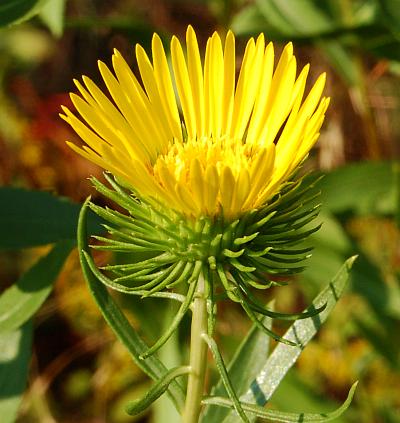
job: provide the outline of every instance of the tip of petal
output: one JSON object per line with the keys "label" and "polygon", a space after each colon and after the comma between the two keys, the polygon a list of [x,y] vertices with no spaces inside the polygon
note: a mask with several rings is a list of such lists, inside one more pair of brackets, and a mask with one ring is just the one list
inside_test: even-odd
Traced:
{"label": "tip of petal", "polygon": [[260,33],[258,37],[257,36],[257,41],[255,42],[260,43],[264,44],[265,40],[265,38],[264,33]]}
{"label": "tip of petal", "polygon": [[232,39],[234,40],[235,39],[234,32],[233,34],[232,30],[228,30],[227,34],[226,35],[226,39]]}
{"label": "tip of petal", "polygon": [[142,55],[140,56],[146,55],[146,53],[144,49],[140,44],[136,44],[135,47],[135,52],[137,56]]}
{"label": "tip of petal", "polygon": [[116,48],[113,49],[113,54],[116,56],[122,56],[118,49]]}
{"label": "tip of petal", "polygon": [[171,39],[171,48],[175,48],[178,44],[180,44],[179,40],[174,34]]}
{"label": "tip of petal", "polygon": [[186,34],[191,36],[196,36],[196,33],[192,25],[189,24],[187,28]]}
{"label": "tip of petal", "polygon": [[80,100],[81,98],[76,94],[71,92],[70,94],[69,92],[69,96],[73,103],[76,100]]}
{"label": "tip of petal", "polygon": [[[99,60],[97,61],[98,67],[101,73],[105,68],[106,70],[107,66],[103,61]],[[87,80],[89,79],[88,77]],[[84,81],[86,84],[85,80]]]}
{"label": "tip of petal", "polygon": [[63,112],[64,112],[67,116],[68,112],[70,112],[68,108],[66,106],[62,105],[61,104],[61,108]]}
{"label": "tip of petal", "polygon": [[285,45],[282,55],[283,54],[285,53],[289,55],[287,56],[292,56],[293,54],[293,44],[294,43],[290,42]]}
{"label": "tip of petal", "polygon": [[154,50],[155,47],[158,46],[162,45],[162,41],[160,37],[157,33],[154,33],[152,37],[152,49]]}
{"label": "tip of petal", "polygon": [[[90,78],[84,75],[83,74],[82,79],[86,86],[89,82],[89,84],[93,81]],[[79,80],[78,83],[80,86]],[[103,62],[102,64],[105,66]],[[100,63],[99,66],[100,68]]]}

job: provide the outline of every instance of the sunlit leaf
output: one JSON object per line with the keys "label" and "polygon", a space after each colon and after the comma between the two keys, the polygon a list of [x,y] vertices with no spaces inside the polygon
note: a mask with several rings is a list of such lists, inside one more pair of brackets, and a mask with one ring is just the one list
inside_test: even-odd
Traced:
{"label": "sunlit leaf", "polygon": [[332,280],[314,300],[311,307],[316,308],[326,304],[326,308],[318,315],[302,320],[297,320],[289,329],[283,337],[299,344],[299,346],[289,346],[283,343],[279,343],[266,361],[262,369],[253,381],[245,394],[239,398],[245,403],[257,404],[261,406],[265,405],[275,391],[281,381],[296,361],[304,348],[313,337],[332,311],[337,302],[343,293],[346,286],[350,270],[355,259],[355,256],[347,260]]}
{"label": "sunlit leaf", "polygon": [[[265,334],[254,325],[239,346],[228,366],[228,372],[232,383],[238,395],[244,394],[251,382],[257,375],[262,368],[269,352],[271,338]],[[229,409],[220,407],[207,407],[201,420],[205,423],[219,423],[223,421],[227,423],[230,419],[223,420],[229,413]],[[212,395],[221,396],[227,396],[226,392],[221,380],[212,391]],[[272,319],[266,316],[263,320],[263,324],[270,328],[272,327]]]}
{"label": "sunlit leaf", "polygon": [[34,265],[13,285],[0,295],[0,333],[15,330],[25,322],[38,310],[52,290],[54,281],[55,281],[64,263],[75,244],[71,241],[65,241],[58,244],[44,257],[43,257]]}
{"label": "sunlit leaf", "polygon": [[[276,423],[278,422],[285,423],[322,423],[335,420],[345,412],[351,404],[358,382],[355,382],[351,388],[345,401],[341,406],[332,412],[314,413],[302,412],[298,413],[286,412],[264,408],[259,406],[248,403],[242,403],[243,408],[246,412],[255,414],[263,420]],[[208,397],[203,400],[203,404],[212,404],[233,409],[233,405],[232,401],[223,397]],[[236,422],[240,422],[236,417]]]}
{"label": "sunlit leaf", "polygon": [[[300,376],[296,369],[292,369],[281,382],[271,400],[271,404],[274,409],[290,412],[299,412],[306,411],[315,413],[322,410],[336,409],[339,405],[337,402],[325,396],[323,386],[315,386],[316,391],[307,383],[307,379]],[[335,423],[345,423],[348,421],[345,416],[342,415],[335,420]],[[287,401],[289,397],[291,401]]]}
{"label": "sunlit leaf", "polygon": [[[103,316],[122,344],[126,347],[135,363],[148,375],[155,381],[159,380],[167,371],[163,363],[154,355],[150,356],[144,360],[139,357],[148,351],[148,346],[136,332],[120,308],[111,296],[105,286],[95,277],[90,268],[85,257],[85,253],[89,255],[89,248],[87,244],[87,233],[86,220],[88,209],[88,201],[86,201],[81,210],[78,225],[78,246],[83,274],[88,284],[89,289],[95,300]],[[184,393],[182,388],[176,381],[172,381],[168,388],[167,392],[173,402],[178,410],[183,409],[184,399]]]}
{"label": "sunlit leaf", "polygon": [[44,5],[40,11],[39,16],[41,19],[48,27],[54,36],[59,37],[62,35],[64,24],[64,16],[66,0],[48,0]]}
{"label": "sunlit leaf", "polygon": [[32,325],[29,320],[21,327],[15,331],[0,333],[0,414],[2,423],[13,423],[15,420],[23,392],[25,388],[27,377],[29,363],[31,355],[32,331]]}

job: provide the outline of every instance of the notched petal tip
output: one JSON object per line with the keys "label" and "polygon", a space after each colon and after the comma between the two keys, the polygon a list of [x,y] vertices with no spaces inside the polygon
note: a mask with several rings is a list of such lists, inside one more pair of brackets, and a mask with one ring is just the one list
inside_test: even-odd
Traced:
{"label": "notched petal tip", "polygon": [[118,57],[122,57],[122,55],[118,49],[117,48],[113,48],[113,55],[117,56]]}
{"label": "notched petal tip", "polygon": [[61,108],[63,112],[67,115],[69,114],[67,113],[71,113],[68,107],[64,105],[61,105]]}

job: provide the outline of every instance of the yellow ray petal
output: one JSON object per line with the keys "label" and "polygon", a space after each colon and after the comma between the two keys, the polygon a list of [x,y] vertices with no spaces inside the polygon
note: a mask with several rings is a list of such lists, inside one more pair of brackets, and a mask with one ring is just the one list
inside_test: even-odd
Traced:
{"label": "yellow ray petal", "polygon": [[259,138],[262,127],[265,123],[266,117],[264,112],[267,106],[270,93],[270,89],[272,80],[274,60],[274,51],[273,44],[269,43],[265,50],[263,61],[261,68],[261,80],[259,89],[257,90],[253,114],[249,126],[246,142],[252,144]]}
{"label": "yellow ray petal", "polygon": [[192,92],[195,117],[196,121],[197,136],[200,138],[205,135],[205,120],[204,97],[203,74],[199,49],[196,35],[192,27],[189,26],[186,33],[187,51],[187,57],[189,78]]}
{"label": "yellow ray petal", "polygon": [[164,50],[160,37],[156,34],[154,34],[152,41],[153,62],[154,70],[154,74],[162,103],[174,138],[181,141],[182,139],[182,134],[178,109],[174,91],[172,83],[171,76]]}
{"label": "yellow ray petal", "polygon": [[224,70],[223,85],[222,116],[221,132],[224,134],[228,134],[228,129],[231,125],[234,99],[235,79],[235,69],[236,65],[235,58],[235,39],[232,32],[229,30],[225,41],[224,54]]}
{"label": "yellow ray petal", "polygon": [[[116,79],[108,68],[103,62],[99,61],[98,63],[100,72],[112,97],[126,118],[130,121],[130,125],[128,129],[123,127],[125,137],[129,139],[132,133],[134,134],[137,139],[136,143],[140,145],[142,149],[146,151],[148,156],[148,160],[153,161],[159,151],[162,138],[162,134],[158,130],[158,128],[154,128],[145,120],[149,120],[149,116],[143,116],[138,119],[138,116],[132,113],[132,108],[124,92]],[[150,132],[151,128],[155,131]]]}
{"label": "yellow ray petal", "polygon": [[223,68],[224,64],[221,40],[217,33],[215,32],[207,44],[204,74],[205,85],[204,88],[205,94],[206,114],[206,134],[215,139],[219,139],[221,131],[222,119],[221,113],[222,111],[223,81],[224,75]]}
{"label": "yellow ray petal", "polygon": [[[141,78],[140,83],[119,52],[115,50],[112,60],[115,75],[100,61],[99,68],[112,99],[87,77],[83,77],[84,85],[76,81],[80,96],[72,94],[71,99],[80,116],[76,116],[65,107],[61,116],[83,140],[83,147],[71,146],[78,153],[124,180],[138,197],[155,205],[172,209],[190,219],[196,219],[202,215],[215,216],[221,213],[227,221],[240,217],[244,212],[262,206],[282,188],[316,141],[330,100],[321,98],[325,83],[325,74],[319,77],[304,100],[304,95],[309,66],[305,66],[296,79],[296,63],[291,42],[285,47],[274,72],[274,50],[271,42],[266,47],[263,34],[247,43],[237,83],[235,85],[235,37],[229,30],[223,47],[218,33],[214,33],[207,43],[203,72],[200,52],[195,32],[190,26],[186,33],[186,56],[177,38],[173,37],[171,43],[172,71],[170,71],[166,55],[160,37],[154,35],[152,41],[152,63],[142,47],[136,46],[136,56]],[[184,118],[180,118],[179,105]],[[177,90],[175,95],[173,79]]]}
{"label": "yellow ray petal", "polygon": [[157,84],[153,68],[147,55],[144,50],[140,45],[136,45],[136,56],[142,80],[148,96],[152,105],[153,116],[159,123],[159,128],[161,135],[161,146],[166,147],[170,141],[171,142],[174,137],[172,129],[169,124],[166,110],[164,110],[163,102],[160,97],[160,93]]}
{"label": "yellow ray petal", "polygon": [[193,95],[186,63],[181,45],[179,41],[176,37],[173,37],[171,43],[171,51],[174,74],[177,87],[184,117],[184,121],[189,139],[195,139],[197,134],[196,127],[196,123],[195,110],[193,102]]}

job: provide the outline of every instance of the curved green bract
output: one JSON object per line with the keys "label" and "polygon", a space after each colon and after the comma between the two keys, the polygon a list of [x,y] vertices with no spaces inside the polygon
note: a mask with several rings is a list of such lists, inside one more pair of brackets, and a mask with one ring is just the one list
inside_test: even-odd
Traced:
{"label": "curved green bract", "polygon": [[174,368],[166,372],[149,390],[142,398],[133,401],[127,404],[125,408],[126,412],[130,415],[134,415],[139,413],[145,410],[155,401],[167,390],[169,386],[176,378],[189,373],[191,368],[188,366],[183,366]]}
{"label": "curved green bract", "polygon": [[[86,218],[89,202],[89,198],[83,205],[79,216],[78,225],[78,247],[82,269],[90,290],[105,319],[120,341],[125,345],[136,364],[148,375],[153,379],[157,381],[165,375],[167,370],[163,363],[155,357],[152,356],[145,360],[140,360],[140,355],[147,351],[148,347],[135,331],[121,310],[108,292],[106,287],[98,280],[89,267],[85,257],[85,253],[90,256],[89,249],[87,242],[86,222]],[[182,388],[174,379],[168,387],[167,392],[179,412],[183,408],[184,400],[184,393]]]}
{"label": "curved green bract", "polygon": [[[110,238],[96,236],[101,245],[96,244],[91,248],[129,253],[147,252],[150,258],[132,264],[108,266],[103,270],[110,272],[110,277],[98,277],[106,285],[123,292],[144,291],[152,294],[187,282],[195,262],[202,262],[211,273],[215,281],[223,286],[229,298],[239,303],[248,305],[246,312],[251,318],[257,313],[284,320],[303,318],[319,313],[323,308],[302,314],[284,314],[267,310],[254,299],[250,290],[267,288],[283,283],[272,279],[280,276],[291,275],[304,269],[295,265],[310,257],[310,248],[296,248],[297,245],[317,230],[319,226],[308,228],[309,223],[317,216],[320,207],[314,203],[317,196],[313,189],[315,182],[311,183],[303,177],[287,183],[263,208],[249,211],[235,221],[225,221],[222,214],[214,218],[203,216],[196,220],[185,218],[176,212],[140,200],[117,183],[111,175],[105,174],[111,189],[92,177],[92,182],[97,190],[126,210],[126,214],[89,203],[89,208],[107,222],[104,226]],[[266,275],[270,275],[271,280],[265,280]],[[282,340],[276,335],[275,339]]]}

